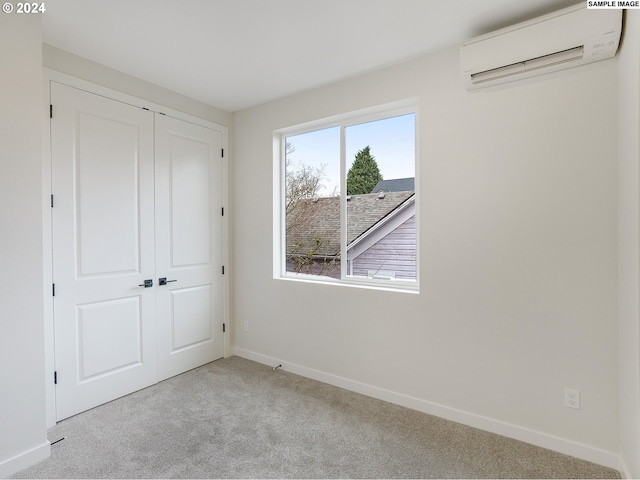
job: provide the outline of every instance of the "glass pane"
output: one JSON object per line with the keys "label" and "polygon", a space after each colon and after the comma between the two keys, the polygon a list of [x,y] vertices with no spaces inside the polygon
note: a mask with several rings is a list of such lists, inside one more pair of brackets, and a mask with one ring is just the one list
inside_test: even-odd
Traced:
{"label": "glass pane", "polygon": [[347,197],[347,274],[354,277],[416,280],[415,170],[415,114],[409,114],[351,126],[345,129],[345,142]]}
{"label": "glass pane", "polygon": [[340,130],[338,126],[287,137],[285,141],[285,216],[286,250],[286,271],[300,273],[340,278],[340,202],[339,198],[340,180]]}

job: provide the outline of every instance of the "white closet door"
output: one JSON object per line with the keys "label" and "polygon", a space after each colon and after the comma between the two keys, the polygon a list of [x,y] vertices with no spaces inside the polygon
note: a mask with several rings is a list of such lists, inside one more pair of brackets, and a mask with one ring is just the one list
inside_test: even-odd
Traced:
{"label": "white closet door", "polygon": [[[154,181],[153,114],[148,111],[53,82],[50,89],[55,114],[51,121],[52,187],[54,206],[52,210],[54,283],[55,359],[57,375],[56,398],[57,421],[157,382],[154,255]],[[154,288],[140,286],[146,280],[154,280]]]}
{"label": "white closet door", "polygon": [[167,284],[156,287],[158,328],[158,369],[159,381],[222,357],[223,353],[222,256],[222,132],[161,115],[156,113],[155,137],[156,153],[156,279],[166,278]]}

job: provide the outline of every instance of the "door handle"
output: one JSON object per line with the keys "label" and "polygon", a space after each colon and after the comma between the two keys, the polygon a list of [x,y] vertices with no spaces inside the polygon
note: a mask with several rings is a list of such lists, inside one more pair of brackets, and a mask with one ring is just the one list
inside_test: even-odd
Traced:
{"label": "door handle", "polygon": [[153,286],[153,280],[151,279],[146,279],[143,284],[141,284],[137,285],[145,288],[149,288]]}
{"label": "door handle", "polygon": [[160,286],[168,284],[168,283],[177,282],[177,280],[176,279],[172,280],[167,280],[167,278],[165,277],[160,277],[159,280],[159,284]]}

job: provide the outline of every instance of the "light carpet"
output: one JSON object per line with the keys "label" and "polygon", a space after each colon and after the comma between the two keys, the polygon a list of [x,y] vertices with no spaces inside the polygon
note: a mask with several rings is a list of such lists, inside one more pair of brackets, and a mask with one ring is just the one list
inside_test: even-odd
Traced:
{"label": "light carpet", "polygon": [[211,363],[58,423],[49,432],[50,441],[67,438],[53,445],[50,458],[17,474],[12,478],[621,478],[617,471],[524,443],[368,397],[237,357],[232,357]]}

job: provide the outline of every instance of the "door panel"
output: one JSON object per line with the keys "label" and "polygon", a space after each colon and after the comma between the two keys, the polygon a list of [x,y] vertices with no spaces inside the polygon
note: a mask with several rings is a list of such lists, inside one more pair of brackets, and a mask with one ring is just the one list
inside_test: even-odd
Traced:
{"label": "door panel", "polygon": [[[98,302],[77,306],[78,336],[79,379],[80,383],[90,380],[99,375],[113,374],[114,372],[142,364],[142,322],[139,297]],[[118,349],[113,349],[114,344],[118,344]]]}
{"label": "door panel", "polygon": [[197,346],[203,343],[212,341],[211,306],[212,302],[211,293],[211,285],[204,285],[191,288],[175,289],[170,292],[171,300],[171,332],[172,344],[170,353],[174,354],[188,348]]}
{"label": "door panel", "polygon": [[[138,240],[140,225],[138,174],[140,166],[136,153],[139,149],[138,124],[80,111],[77,122],[78,128],[77,151],[75,170],[77,175],[76,198],[79,256],[79,275],[101,275],[119,272],[140,272],[140,244]],[[109,149],[104,149],[105,139],[109,139]]]}
{"label": "door panel", "polygon": [[141,287],[145,279],[154,279],[154,195],[153,116],[150,112],[53,82],[50,93],[56,113],[51,122],[52,184],[55,205],[52,210],[53,242],[55,357],[58,382],[56,387],[57,421],[157,382],[155,288]]}
{"label": "door panel", "polygon": [[222,134],[218,131],[156,114],[156,276],[167,278],[168,284],[157,287],[158,337],[158,373],[161,380],[222,357],[223,353],[222,321],[223,317],[221,268],[222,264],[222,187],[221,164]]}
{"label": "door panel", "polygon": [[[212,230],[211,205],[212,157],[214,145],[191,138],[185,138],[173,130],[171,139],[170,180],[171,185],[170,204],[170,228],[171,268],[195,265],[209,266],[211,262],[211,236]],[[159,171],[166,173],[164,169]]]}

